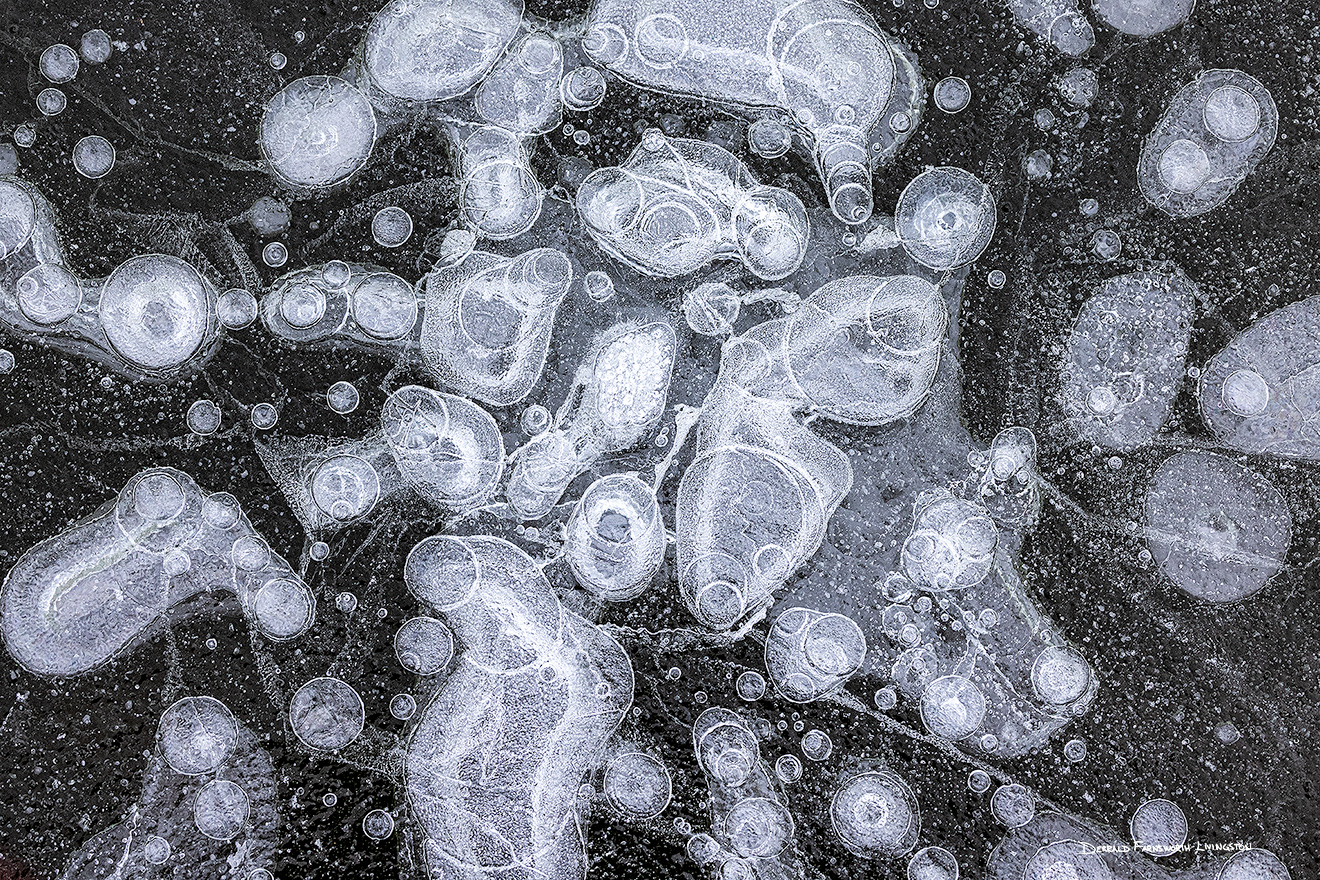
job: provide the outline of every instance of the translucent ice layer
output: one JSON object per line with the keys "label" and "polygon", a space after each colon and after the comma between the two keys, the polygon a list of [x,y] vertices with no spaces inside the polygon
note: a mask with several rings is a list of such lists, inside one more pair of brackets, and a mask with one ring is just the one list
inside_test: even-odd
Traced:
{"label": "translucent ice layer", "polygon": [[1212,358],[1201,375],[1198,392],[1200,412],[1207,426],[1229,446],[1244,451],[1297,459],[1320,460],[1320,297],[1310,297],[1266,315],[1238,334],[1223,350]]}
{"label": "translucent ice layer", "polygon": [[482,236],[494,240],[508,239],[528,231],[540,215],[544,193],[531,168],[529,151],[522,136],[497,126],[454,123],[447,127],[457,160],[460,182],[459,198],[463,219]]}
{"label": "translucent ice layer", "polygon": [[260,143],[263,155],[275,174],[286,183],[296,187],[316,188],[330,186],[343,181],[365,165],[374,147],[377,129],[374,110],[365,95],[339,77],[315,75],[295,80],[278,92],[266,106],[260,123]]}
{"label": "translucent ice layer", "polygon": [[282,340],[297,345],[347,345],[400,351],[418,337],[420,311],[417,295],[412,285],[393,273],[336,260],[292,272],[279,279],[261,299],[260,312],[263,323],[270,332]]}
{"label": "translucent ice layer", "polygon": [[1092,7],[1094,13],[1106,23],[1122,33],[1140,37],[1149,37],[1173,28],[1187,21],[1197,0],[1094,0]]}
{"label": "translucent ice layer", "polygon": [[657,322],[644,325],[628,322],[610,327],[597,340],[575,373],[574,383],[556,417],[554,428],[539,435],[515,453],[507,494],[510,504],[522,519],[536,519],[546,515],[559,500],[571,480],[588,469],[603,455],[632,448],[657,424],[664,413],[677,346],[674,330],[668,323]]}
{"label": "translucent ice layer", "polygon": [[1240,70],[1207,70],[1177,92],[1162,118],[1143,143],[1138,166],[1138,179],[1142,195],[1152,204],[1174,218],[1192,217],[1210,211],[1227,201],[1273,146],[1278,132],[1278,112],[1270,92],[1258,80]]}
{"label": "translucent ice layer", "polygon": [[449,624],[460,647],[457,663],[421,714],[405,750],[405,781],[409,804],[426,839],[425,854],[433,875],[465,878],[544,877],[580,880],[587,869],[577,805],[579,784],[603,760],[605,743],[632,704],[633,675],[627,653],[602,630],[563,608],[535,562],[515,546],[495,538],[434,537],[417,544],[408,556],[403,576],[410,590]]}
{"label": "translucent ice layer", "polygon": [[113,503],[26,552],[8,573],[3,588],[3,632],[8,651],[29,671],[56,676],[79,675],[101,664],[136,641],[148,637],[171,609],[200,594],[221,591],[236,594],[249,621],[266,637],[276,640],[292,639],[310,628],[315,613],[315,597],[294,571],[255,533],[234,497],[226,493],[207,494],[187,475],[171,468],[153,468],[132,478]]}
{"label": "translucent ice layer", "polygon": [[1058,51],[1069,56],[1080,56],[1089,50],[1095,43],[1094,31],[1090,23],[1080,10],[1076,0],[1008,0],[1008,7],[1018,22],[1049,43]]}
{"label": "translucent ice layer", "polygon": [[130,378],[151,381],[172,381],[201,367],[217,349],[220,339],[216,289],[194,267],[176,257],[162,254],[137,255],[120,264],[105,281],[81,279],[68,268],[50,205],[34,187],[17,177],[0,177],[0,324],[60,351],[94,359]]}
{"label": "translucent ice layer", "polygon": [[1010,549],[1015,543],[1000,540],[1031,520],[1039,500],[1034,484],[1034,438],[1022,429],[1008,429],[998,436],[988,453],[974,457],[983,472],[964,481],[967,498],[942,488],[925,492],[916,500],[912,529],[901,550],[901,573],[893,574],[883,588],[893,602],[882,612],[885,639],[873,646],[875,658],[889,664],[889,674],[899,692],[919,702],[924,727],[931,733],[988,755],[1018,756],[1044,743],[1050,735],[1088,707],[1099,685],[1092,668],[1036,606],[1017,575]]}
{"label": "translucent ice layer", "polygon": [[519,0],[392,0],[372,18],[363,49],[364,73],[371,87],[394,99],[407,102],[432,103],[460,96],[470,91],[489,72],[516,35],[522,19],[523,5]]}
{"label": "translucent ice layer", "polygon": [[646,88],[697,97],[752,110],[777,110],[788,115],[808,141],[834,214],[846,223],[862,223],[872,214],[871,171],[880,161],[889,161],[915,129],[924,99],[924,87],[914,59],[882,32],[861,6],[844,0],[818,0],[729,5],[653,0],[598,0],[592,6],[582,47],[589,56],[629,81]]}
{"label": "translucent ice layer", "polygon": [[184,697],[169,707],[161,718],[156,748],[150,755],[141,794],[129,809],[127,818],[89,838],[71,857],[61,880],[149,880],[177,876],[210,880],[270,877],[281,845],[277,784],[271,758],[248,729],[234,719],[226,706],[214,697]]}
{"label": "translucent ice layer", "polygon": [[1183,379],[1197,288],[1180,271],[1131,273],[1104,281],[1098,292],[1083,304],[1065,348],[1062,399],[1072,429],[1081,440],[1120,450],[1131,450],[1149,442],[1166,422]]}
{"label": "translucent ice layer", "polygon": [[710,708],[701,713],[693,725],[692,732],[695,751],[710,790],[711,829],[716,851],[710,855],[722,863],[722,876],[775,878],[799,876],[803,868],[801,855],[793,847],[794,821],[775,785],[761,754],[756,737],[740,716],[726,708]]}
{"label": "translucent ice layer", "polygon": [[566,555],[578,583],[600,598],[610,601],[620,601],[635,597],[649,586],[664,559],[665,528],[661,512],[651,489],[636,478],[628,475],[614,474],[597,480],[584,492],[568,522]]}
{"label": "translucent ice layer", "polygon": [[847,617],[836,613],[823,613],[806,608],[790,608],[777,617],[766,638],[765,651],[766,669],[779,694],[792,702],[803,703],[813,701],[839,689],[860,667],[866,655],[865,638],[857,624]]}
{"label": "translucent ice layer", "polygon": [[810,224],[801,201],[785,189],[761,185],[739,159],[723,148],[705,141],[665,137],[658,129],[649,129],[624,165],[596,170],[583,181],[577,192],[577,205],[588,232],[604,251],[645,273],[664,278],[690,274],[715,259],[739,259],[758,277],[770,280],[782,279],[797,270],[805,256]]}
{"label": "translucent ice layer", "polygon": [[508,406],[524,398],[539,378],[544,365],[556,312],[572,281],[574,271],[566,255],[552,248],[539,248],[511,258],[475,251],[455,266],[437,266],[422,282],[426,305],[420,344],[425,365],[438,380],[470,397],[495,406]]}
{"label": "translucent ice layer", "polygon": [[1291,518],[1286,502],[1270,482],[1261,475],[1223,456],[1201,452],[1177,454],[1166,461],[1151,480],[1146,499],[1146,530],[1149,546],[1162,571],[1182,590],[1195,597],[1213,602],[1228,602],[1243,599],[1259,591],[1282,566],[1291,540]]}
{"label": "translucent ice layer", "polygon": [[485,121],[511,132],[526,135],[542,134],[556,127],[560,118],[560,81],[563,74],[563,49],[555,38],[545,32],[532,32],[516,42],[483,80],[477,90],[474,99],[476,111]]}
{"label": "translucent ice layer", "polygon": [[895,231],[904,248],[913,259],[925,267],[941,271],[957,268],[975,261],[990,243],[996,224],[996,206],[989,188],[972,174],[954,166],[928,169],[914,178],[900,195],[895,214]]}

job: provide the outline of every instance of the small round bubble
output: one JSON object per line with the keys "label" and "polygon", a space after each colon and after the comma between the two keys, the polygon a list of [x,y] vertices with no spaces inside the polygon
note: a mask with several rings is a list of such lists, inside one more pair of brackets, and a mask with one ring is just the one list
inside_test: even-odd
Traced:
{"label": "small round bubble", "polygon": [[751,702],[759,700],[764,696],[767,686],[765,678],[758,672],[754,670],[749,670],[740,674],[736,681],[736,690],[740,699]]}
{"label": "small round bubble", "polygon": [[1101,261],[1109,262],[1117,259],[1121,251],[1122,243],[1118,234],[1112,230],[1103,229],[1096,232],[1092,240],[1092,251]]}
{"label": "small round bubble", "polygon": [[801,742],[801,749],[805,757],[810,760],[819,762],[827,759],[832,752],[833,746],[830,737],[822,731],[814,729],[804,735]]}
{"label": "small round bubble", "polygon": [[405,209],[397,206],[390,206],[377,211],[373,218],[371,226],[373,238],[378,245],[387,248],[396,248],[402,246],[411,238],[414,229],[412,217]]}
{"label": "small round bubble", "polygon": [[189,408],[186,415],[186,422],[190,431],[201,436],[208,436],[215,433],[219,429],[222,419],[221,409],[214,401],[203,399],[194,402]]}
{"label": "small round bubble", "polygon": [[394,833],[395,823],[391,814],[381,809],[376,809],[367,813],[363,820],[363,830],[365,835],[372,840],[382,841],[390,837]]}
{"label": "small round bubble", "polygon": [[229,329],[238,330],[250,326],[258,316],[258,304],[255,296],[244,288],[232,288],[219,295],[217,302],[217,314],[222,325]]}
{"label": "small round bubble", "polygon": [[937,107],[945,113],[954,114],[961,112],[969,105],[971,98],[971,87],[965,79],[955,76],[950,76],[939,81],[934,88],[934,100]]}
{"label": "small round bubble", "polygon": [[278,420],[279,415],[276,407],[268,403],[260,403],[253,407],[250,415],[253,426],[261,430],[268,430],[274,427]]}
{"label": "small round bubble", "polygon": [[597,302],[604,302],[610,300],[615,294],[615,288],[612,280],[604,271],[593,270],[585,274],[584,285],[590,297]]}
{"label": "small round bubble", "polygon": [[268,243],[263,249],[262,254],[263,261],[268,267],[277,268],[283,266],[287,262],[288,256],[288,251],[286,246],[281,242],[276,241]]}
{"label": "small round bubble", "polygon": [[408,694],[398,694],[393,697],[390,702],[389,709],[392,716],[397,719],[406,721],[412,718],[416,711],[417,706],[414,697]]}
{"label": "small round bubble", "polygon": [[1070,762],[1077,763],[1083,761],[1087,754],[1087,746],[1084,740],[1078,739],[1073,739],[1064,744],[1064,755]]}
{"label": "small round bubble", "polygon": [[327,404],[331,410],[337,414],[343,415],[348,414],[356,410],[359,404],[359,392],[352,383],[345,381],[335,382],[327,391],[326,396]]}
{"label": "small round bubble", "polygon": [[552,416],[549,409],[539,404],[533,404],[524,409],[520,417],[520,427],[525,434],[532,437],[540,435],[550,428],[552,420]]}
{"label": "small round bubble", "polygon": [[81,175],[90,179],[97,179],[105,176],[113,169],[116,159],[116,152],[113,146],[106,138],[96,135],[90,135],[82,138],[76,143],[72,153],[72,160],[75,170]]}
{"label": "small round bubble", "polygon": [[0,349],[0,374],[8,374],[12,372],[16,364],[16,359],[12,352],[6,349]]}
{"label": "small round bubble", "polygon": [[991,777],[987,772],[978,769],[970,773],[968,779],[968,788],[975,793],[983,793],[987,791],[991,784]]}
{"label": "small round bubble", "polygon": [[55,88],[46,88],[39,93],[36,101],[38,110],[45,116],[57,116],[67,108],[67,98],[62,90]]}
{"label": "small round bubble", "polygon": [[284,69],[288,61],[287,56],[280,52],[275,52],[271,54],[269,61],[271,68],[278,71]]}
{"label": "small round bubble", "polygon": [[27,148],[31,147],[35,143],[36,135],[36,129],[31,123],[22,123],[15,127],[13,134],[13,140],[15,144],[20,147]]}
{"label": "small round bubble", "polygon": [[309,555],[313,561],[322,561],[329,557],[330,552],[330,548],[328,544],[322,541],[317,541],[312,544],[309,550]]}
{"label": "small round bubble", "polygon": [[987,282],[990,287],[994,289],[1001,289],[1005,286],[1007,279],[1006,274],[1001,270],[996,269],[989,272],[987,276]]}
{"label": "small round bubble", "polygon": [[780,780],[786,783],[796,782],[802,777],[803,769],[801,762],[796,756],[789,754],[784,754],[777,759],[774,766],[776,774]]}
{"label": "small round bubble", "polygon": [[112,52],[112,46],[109,36],[103,29],[93,29],[83,34],[80,47],[82,58],[90,64],[101,64],[109,60]]}

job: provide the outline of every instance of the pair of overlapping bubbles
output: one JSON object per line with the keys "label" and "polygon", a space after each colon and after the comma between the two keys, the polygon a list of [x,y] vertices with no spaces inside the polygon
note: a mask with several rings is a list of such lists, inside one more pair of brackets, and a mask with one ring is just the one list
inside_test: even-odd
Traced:
{"label": "pair of overlapping bubbles", "polygon": [[1146,200],[1174,218],[1182,218],[1200,215],[1223,204],[1269,152],[1278,134],[1278,110],[1267,88],[1253,77],[1239,70],[1216,69],[1203,72],[1195,80],[1180,89],[1150,135],[1145,139],[1138,165],[1138,182]]}
{"label": "pair of overlapping bubbles", "polygon": [[123,262],[104,280],[81,279],[70,270],[56,231],[54,212],[39,191],[20,178],[0,176],[0,322],[12,330],[41,340],[55,349],[94,359],[130,378],[151,381],[171,381],[196,369],[214,353],[221,341],[216,290],[208,280],[183,260],[163,254],[138,255]]}
{"label": "pair of overlapping bubbles", "polygon": [[779,280],[795,272],[804,258],[809,237],[809,221],[801,201],[785,189],[758,184],[742,161],[718,145],[703,141],[667,137],[656,129],[649,129],[624,165],[596,170],[578,188],[577,205],[589,233],[604,251],[645,273],[665,278],[689,274],[715,259],[740,259],[758,278]]}

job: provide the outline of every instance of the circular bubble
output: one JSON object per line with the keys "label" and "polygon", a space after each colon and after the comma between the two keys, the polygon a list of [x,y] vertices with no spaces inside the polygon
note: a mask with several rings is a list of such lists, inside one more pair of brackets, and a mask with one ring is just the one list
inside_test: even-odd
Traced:
{"label": "circular bubble", "polygon": [[1207,99],[1203,113],[1204,122],[1208,131],[1218,139],[1229,142],[1241,142],[1251,137],[1259,130],[1262,117],[1261,105],[1249,91],[1233,85],[1225,85],[1216,89]]}
{"label": "circular bubble", "polygon": [[1070,739],[1064,746],[1064,755],[1070,762],[1077,763],[1082,761],[1086,758],[1087,752],[1087,746],[1085,741],[1080,739]]}
{"label": "circular bubble", "polygon": [[279,296],[279,316],[292,327],[300,330],[312,327],[326,315],[328,301],[324,291],[314,283],[303,281],[293,284],[281,290]]}
{"label": "circular bubble", "polygon": [[72,47],[64,44],[55,44],[45,49],[42,53],[39,60],[39,68],[43,76],[50,81],[57,84],[68,82],[75,78],[79,69],[79,57]]}
{"label": "circular bubble", "polygon": [[956,114],[962,111],[969,105],[972,96],[970,86],[966,80],[960,77],[952,76],[942,79],[935,85],[933,95],[936,106],[945,113]]}
{"label": "circular bubble", "polygon": [[225,492],[219,492],[208,496],[203,500],[201,508],[203,521],[212,527],[221,530],[230,528],[240,520],[241,508],[238,501],[232,494]]}
{"label": "circular bubble", "polygon": [[314,75],[293,81],[276,94],[266,106],[260,124],[260,144],[264,156],[277,176],[296,187],[327,187],[348,178],[367,162],[375,143],[376,121],[372,106],[365,96],[345,80],[332,76]]}
{"label": "circular bubble", "polygon": [[540,404],[531,404],[521,414],[519,422],[521,430],[529,437],[539,436],[550,428],[553,418],[549,410]]}
{"label": "circular bubble", "polygon": [[204,836],[216,840],[226,841],[234,839],[243,829],[248,820],[250,805],[246,793],[236,784],[228,780],[220,779],[208,783],[198,792],[193,813],[196,827]]}
{"label": "circular bubble", "polygon": [[329,557],[330,552],[330,548],[328,544],[322,541],[316,541],[311,546],[308,551],[310,558],[315,561],[322,561]]}
{"label": "circular bubble", "polygon": [[805,734],[801,741],[800,746],[804,756],[810,760],[817,762],[825,761],[832,753],[833,745],[829,736],[821,730],[813,729]]}
{"label": "circular bubble", "polygon": [[604,794],[613,808],[626,817],[639,820],[650,819],[660,814],[668,805],[672,796],[672,784],[669,771],[659,759],[641,752],[632,751],[620,753],[611,759],[606,768],[603,785]]}
{"label": "circular bubble", "polygon": [[1000,785],[993,794],[991,800],[991,811],[996,819],[1009,828],[1018,828],[1030,822],[1035,814],[1035,805],[1033,796],[1027,788],[1019,784]]}
{"label": "circular bubble", "polygon": [[966,265],[976,260],[988,245],[996,226],[996,207],[989,188],[973,175],[959,168],[942,167],[927,170],[912,180],[900,196],[895,215],[895,231],[904,248],[915,261],[930,269],[947,270]]}
{"label": "circular bubble", "polygon": [[365,816],[362,825],[364,834],[370,839],[378,841],[387,839],[393,834],[395,827],[395,822],[392,814],[380,809],[370,810]]}
{"label": "circular bubble", "polygon": [[240,288],[231,288],[220,295],[217,301],[217,315],[222,325],[229,329],[237,330],[250,326],[258,316],[258,304],[256,298],[247,290]]}
{"label": "circular bubble", "polygon": [[791,815],[782,805],[771,799],[759,797],[747,797],[738,801],[727,813],[724,822],[725,834],[733,851],[743,858],[770,859],[781,853],[793,834],[793,821]]}
{"label": "circular bubble", "polygon": [[310,488],[312,499],[320,510],[341,522],[359,518],[372,510],[379,499],[380,487],[379,477],[374,467],[366,460],[358,456],[340,453],[321,463],[312,477]]}
{"label": "circular bubble", "polygon": [[265,567],[271,561],[271,555],[269,547],[263,539],[258,536],[250,534],[242,536],[235,540],[231,547],[231,558],[235,566],[242,571],[257,571]]}
{"label": "circular bubble", "polygon": [[919,833],[920,819],[917,801],[908,784],[890,770],[858,774],[848,779],[833,796],[830,808],[831,821],[835,832],[851,852],[867,858],[892,858],[911,852]]}
{"label": "circular bubble", "polygon": [[388,248],[396,248],[402,246],[411,238],[413,231],[413,220],[406,210],[396,205],[380,209],[372,218],[371,228],[373,238],[378,245]]}
{"label": "circular bubble", "polygon": [[201,436],[208,436],[215,433],[220,427],[222,420],[222,415],[220,407],[212,401],[204,399],[192,403],[186,413],[186,422],[190,431]]}
{"label": "circular bubble", "polygon": [[35,323],[47,326],[58,324],[76,313],[82,301],[82,286],[78,279],[64,267],[53,263],[45,263],[33,267],[20,278],[15,287],[19,308],[28,319]]}
{"label": "circular bubble", "polygon": [[434,675],[444,670],[451,661],[454,651],[454,640],[450,628],[440,620],[429,617],[414,617],[405,622],[396,632],[394,643],[396,656],[403,667],[410,672],[420,675]]}
{"label": "circular bubble", "polygon": [[98,305],[98,313],[102,328],[111,346],[128,363],[144,370],[163,372],[181,367],[201,349],[212,329],[214,298],[210,287],[192,266],[178,258],[161,254],[149,254],[131,258],[116,268],[104,283]]}
{"label": "circular bubble", "polygon": [[335,751],[343,748],[352,742],[361,734],[365,720],[365,710],[361,698],[353,688],[341,680],[330,677],[321,677],[309,681],[296,692],[289,706],[289,720],[295,736],[305,745],[314,750]]}
{"label": "circular bubble", "polygon": [[791,754],[784,754],[777,759],[774,765],[776,776],[785,783],[792,783],[798,781],[803,775],[803,765],[797,757]]}
{"label": "circular bubble", "polygon": [[359,392],[352,383],[345,381],[335,382],[327,391],[326,395],[327,405],[335,414],[346,415],[356,410],[359,404]]}
{"label": "circular bubble", "polygon": [[676,66],[686,55],[689,48],[689,39],[685,26],[676,15],[669,13],[655,13],[640,20],[634,30],[634,50],[639,59],[654,69],[666,69]]}
{"label": "circular bubble", "polygon": [[770,118],[763,118],[755,121],[748,127],[748,146],[755,155],[768,159],[778,158],[786,154],[792,145],[792,131],[788,126],[776,119]]}
{"label": "circular bubble", "polygon": [[390,272],[374,272],[363,277],[353,289],[351,297],[353,318],[361,329],[372,338],[385,341],[401,339],[412,331],[417,321],[418,305],[415,290],[405,280]]}
{"label": "circular bubble", "polygon": [[990,776],[987,772],[978,769],[971,772],[968,778],[968,786],[970,790],[976,793],[983,793],[989,789],[992,780]]}
{"label": "circular bubble", "polygon": [[1179,852],[1186,842],[1189,828],[1186,817],[1178,805],[1166,799],[1151,799],[1141,804],[1134,813],[1130,823],[1130,831],[1135,847],[1140,851],[1154,858],[1165,857]]}
{"label": "circular bubble", "polygon": [[915,853],[907,865],[907,880],[958,880],[960,874],[959,865],[956,858],[949,850],[936,846],[928,846]]}
{"label": "circular bubble", "polygon": [[583,284],[590,297],[597,302],[605,302],[613,298],[616,291],[612,280],[607,273],[597,270],[592,270],[585,274]]}
{"label": "circular bubble", "polygon": [[277,578],[266,582],[256,594],[253,601],[253,614],[260,629],[268,637],[275,640],[287,640],[299,636],[309,628],[315,616],[315,599],[309,588],[300,580],[288,578]]}
{"label": "circular bubble", "polygon": [[280,413],[274,405],[262,402],[256,405],[251,409],[250,419],[254,427],[260,430],[269,430],[277,424]]}
{"label": "circular bubble", "polygon": [[1270,390],[1268,383],[1259,373],[1249,369],[1239,369],[1230,374],[1224,381],[1222,388],[1222,399],[1225,406],[1229,411],[1241,417],[1248,418],[1263,414],[1269,406]]}
{"label": "circular bubble", "polygon": [[264,263],[268,266],[275,268],[281,267],[287,262],[288,256],[288,250],[286,245],[278,241],[274,241],[265,245],[262,252],[262,258]]}
{"label": "circular bubble", "polygon": [[38,95],[36,101],[38,110],[45,116],[56,116],[62,113],[67,107],[67,97],[62,90],[51,87],[42,90]]}
{"label": "circular bubble", "polygon": [[83,59],[92,64],[99,64],[108,61],[112,53],[112,46],[109,36],[104,30],[94,29],[84,33],[81,40],[80,51]]}
{"label": "circular bubble", "polygon": [[1260,591],[1282,567],[1291,541],[1291,516],[1284,498],[1267,478],[1231,459],[1211,453],[1180,453],[1168,459],[1153,476],[1145,499],[1147,543],[1162,572],[1188,595],[1210,602],[1240,601]]}
{"label": "circular bubble", "polygon": [[237,742],[238,730],[234,716],[222,702],[209,696],[181,698],[164,711],[158,726],[157,740],[166,763],[177,772],[189,776],[205,774],[215,771],[233,754]]}
{"label": "circular bubble", "polygon": [[758,672],[751,669],[740,674],[735,685],[738,696],[748,702],[760,700],[766,692],[766,682],[764,677]]}
{"label": "circular bubble", "polygon": [[1216,880],[1290,880],[1290,872],[1280,859],[1272,853],[1263,849],[1253,848],[1235,853],[1222,867]]}
{"label": "circular bubble", "polygon": [[947,675],[931,681],[922,692],[921,713],[923,723],[932,734],[951,740],[961,740],[979,729],[984,718],[987,706],[985,697],[977,686],[967,678],[957,675]]}
{"label": "circular bubble", "polygon": [[1027,863],[1022,873],[1022,880],[1098,880],[1113,880],[1114,874],[1102,857],[1091,844],[1070,840],[1051,843],[1038,849]]}
{"label": "circular bubble", "polygon": [[417,707],[416,701],[414,697],[408,694],[397,694],[391,700],[389,706],[390,713],[394,718],[405,721],[411,719],[415,714]]}
{"label": "circular bubble", "polygon": [[1039,698],[1053,705],[1063,705],[1073,702],[1085,694],[1092,682],[1092,673],[1089,665],[1076,651],[1069,647],[1049,646],[1042,650],[1034,660],[1031,670],[1031,680],[1033,689]]}
{"label": "circular bubble", "polygon": [[1197,191],[1210,175],[1210,160],[1204,148],[1198,143],[1185,138],[1176,140],[1169,145],[1160,156],[1157,166],[1159,178],[1173,192],[1181,194],[1189,194]]}
{"label": "circular bubble", "polygon": [[152,835],[147,840],[143,848],[143,857],[149,864],[160,865],[168,861],[172,853],[172,848],[168,841],[158,835]]}
{"label": "circular bubble", "polygon": [[565,74],[560,83],[561,100],[566,108],[575,112],[586,112],[600,106],[606,96],[607,86],[604,76],[598,69],[590,66],[580,66]]}
{"label": "circular bubble", "polygon": [[116,152],[112,144],[106,138],[96,135],[90,135],[82,138],[76,143],[72,152],[72,162],[75,169],[82,176],[91,179],[98,179],[105,176],[113,169],[116,159]]}

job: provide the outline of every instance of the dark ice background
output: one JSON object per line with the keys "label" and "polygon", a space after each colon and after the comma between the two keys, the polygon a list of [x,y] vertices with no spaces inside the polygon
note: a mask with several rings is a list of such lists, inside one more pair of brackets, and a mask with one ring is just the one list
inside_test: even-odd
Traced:
{"label": "dark ice background", "polygon": [[[953,117],[932,107],[896,164],[876,175],[876,209],[890,211],[903,185],[928,164],[962,166],[989,182],[999,202],[999,231],[966,280],[958,323],[962,422],[981,445],[1010,424],[1034,429],[1049,490],[1039,526],[1025,541],[1020,568],[1029,591],[1101,675],[1094,706],[1039,752],[998,767],[1062,808],[1125,834],[1133,808],[1150,797],[1169,797],[1186,811],[1193,842],[1242,841],[1276,851],[1297,879],[1320,876],[1320,566],[1314,566],[1320,512],[1320,465],[1245,458],[1285,494],[1295,522],[1286,570],[1250,601],[1211,607],[1181,594],[1138,558],[1142,492],[1152,473],[1173,450],[1214,444],[1198,417],[1190,379],[1158,444],[1111,463],[1063,431],[1055,398],[1061,346],[1080,304],[1103,278],[1171,259],[1201,287],[1189,364],[1200,365],[1254,318],[1316,292],[1320,241],[1320,44],[1314,3],[1201,2],[1187,25],[1143,42],[1096,24],[1097,45],[1083,61],[1100,75],[1100,96],[1086,113],[1066,105],[1052,81],[1074,65],[1016,25],[1001,4],[946,0],[936,7],[866,3],[883,28],[915,49],[929,84],[953,73],[972,83],[973,103]],[[280,878],[399,877],[408,811],[389,776],[313,756],[296,744],[275,705],[304,680],[331,671],[360,690],[371,726],[396,735],[405,727],[387,714],[389,697],[416,687],[392,656],[392,633],[416,608],[400,582],[402,553],[439,524],[425,512],[404,511],[340,533],[325,564],[307,563],[305,536],[254,450],[249,407],[268,400],[282,409],[274,436],[366,434],[390,389],[425,376],[361,352],[282,350],[259,325],[231,335],[204,372],[171,386],[132,384],[100,367],[9,336],[18,367],[0,380],[0,567],[103,504],[143,467],[168,464],[190,473],[204,489],[232,491],[271,546],[304,569],[321,602],[314,631],[277,655],[284,681],[264,683],[236,603],[191,607],[137,648],[83,678],[57,682],[31,676],[0,651],[0,880],[59,876],[72,850],[123,815],[138,796],[160,712],[181,695],[216,695],[259,736],[275,762],[284,798]],[[256,127],[265,100],[299,75],[338,72],[359,41],[377,3],[95,2],[0,2],[0,136],[33,121],[37,144],[19,151],[22,174],[51,199],[74,268],[92,278],[149,249],[182,255],[229,287],[253,271],[268,285],[279,273],[260,265],[261,240],[241,217],[257,198],[280,190],[257,166]],[[922,805],[922,842],[952,849],[968,877],[978,877],[1003,830],[965,780],[971,767],[871,719],[831,706],[796,707],[767,698],[749,709],[786,729],[761,744],[766,758],[797,749],[796,720],[831,733],[836,752],[788,789],[801,847],[823,877],[903,877],[906,860],[867,863],[848,856],[821,818],[848,755],[883,757],[913,784]],[[636,711],[622,733],[660,750],[675,776],[675,802],[657,821],[630,826],[603,807],[593,812],[587,839],[596,879],[698,877],[674,821],[709,828],[688,726],[706,704],[747,708],[732,691],[737,672],[762,665],[750,639],[728,650],[676,651],[629,642],[637,677]],[[456,221],[451,162],[437,128],[421,123],[380,143],[367,169],[332,195],[294,202],[288,269],[336,258],[377,263],[414,280],[432,263],[440,235]],[[1141,201],[1134,176],[1140,145],[1179,86],[1209,67],[1239,67],[1265,83],[1279,107],[1280,139],[1225,207],[1174,223]],[[767,162],[748,155],[737,119],[701,103],[646,94],[613,80],[604,106],[564,120],[592,134],[586,147],[559,131],[538,142],[535,162],[546,184],[591,166],[622,162],[646,126],[729,140],[764,181],[782,183],[819,208],[820,183],[801,157]],[[942,445],[921,422],[885,432],[813,426],[852,455],[860,480],[817,557],[791,589],[880,578],[857,548],[907,529],[893,488],[921,481],[893,443]],[[527,400],[555,409],[593,332],[622,315],[678,313],[683,284],[652,284],[611,266],[621,296],[601,307],[575,286],[561,311],[546,376]],[[35,109],[40,51],[94,27],[129,45],[102,66],[83,64],[63,115],[43,119]],[[716,343],[687,340],[672,400],[699,404],[719,359]],[[672,584],[604,616],[621,625],[687,625]],[[68,157],[75,141],[97,132],[117,147],[115,171],[98,182],[77,176]],[[387,203],[407,207],[418,229],[406,246],[390,252],[371,243],[369,217]],[[226,423],[216,437],[191,437],[183,415],[202,396],[222,404]],[[361,819],[372,808],[394,809],[401,830],[383,844],[364,837]],[[329,412],[323,391],[340,379],[357,385],[363,403],[347,418]],[[1105,265],[1089,249],[1098,227],[1121,234],[1122,256]],[[1053,178],[1028,182],[1021,161],[1035,148],[1053,155]],[[579,15],[584,7],[532,1],[527,11],[553,20]],[[1061,744],[1074,736],[1087,741],[1087,760],[1070,765]],[[497,415],[511,445],[519,443],[516,409]],[[869,600],[842,589],[837,605],[859,614]],[[1225,746],[1213,730],[1232,720],[1243,739]],[[891,716],[920,730],[915,710],[903,701]],[[341,590],[359,597],[354,615],[334,609]],[[1058,123],[1043,133],[1031,117],[1049,107]],[[721,266],[708,275],[743,284],[738,266]],[[849,686],[866,703],[877,682],[860,680]],[[1009,275],[1002,291],[985,283],[992,267]],[[625,467],[662,456],[655,449],[619,460]],[[1083,218],[1078,202],[1098,198],[1100,214]],[[752,306],[739,329],[775,312]],[[821,279],[809,276],[791,286],[806,296]],[[663,496],[670,523],[677,470]],[[289,57],[281,72],[267,63],[275,50]],[[567,218],[547,241],[569,234]]]}

